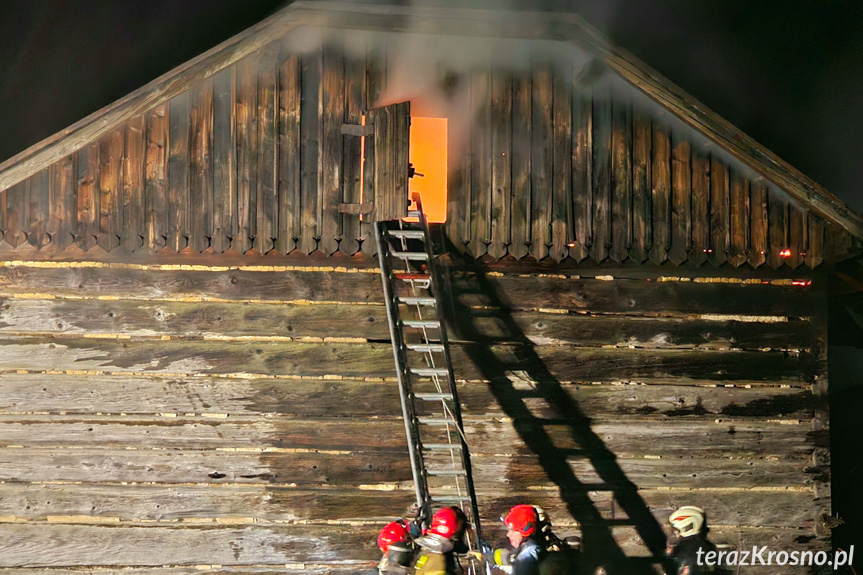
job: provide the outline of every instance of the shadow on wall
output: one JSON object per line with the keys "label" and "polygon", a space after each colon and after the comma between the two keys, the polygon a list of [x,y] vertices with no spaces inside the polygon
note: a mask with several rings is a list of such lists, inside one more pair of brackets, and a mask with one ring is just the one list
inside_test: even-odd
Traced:
{"label": "shadow on wall", "polygon": [[[444,278],[450,297],[447,322],[453,327],[454,337],[470,341],[488,341],[473,322],[487,312],[499,320],[505,334],[498,339],[507,342],[505,357],[494,346],[496,342],[476,343],[465,346],[468,356],[489,384],[489,390],[507,417],[512,418],[514,428],[523,442],[536,456],[545,474],[556,486],[571,516],[579,522],[582,532],[582,573],[592,573],[601,565],[610,574],[655,574],[653,563],[663,562],[666,538],[661,526],[617,462],[615,455],[592,430],[591,421],[546,367],[534,349],[534,345],[520,329],[480,266],[466,261],[457,261],[462,272]],[[527,396],[540,399],[559,415],[554,421],[564,422],[578,448],[559,449],[545,429],[548,419],[534,416],[524,400]],[[654,558],[627,557],[613,536],[612,526],[633,526]],[[611,520],[603,517],[589,496],[590,491],[609,490],[629,520]],[[568,461],[573,456],[583,458],[592,468],[601,483],[586,484],[577,477]],[[527,391],[513,381],[514,373],[531,382],[532,388]],[[462,304],[464,299],[491,311],[485,312]],[[450,254],[458,253],[451,244],[446,246]]]}

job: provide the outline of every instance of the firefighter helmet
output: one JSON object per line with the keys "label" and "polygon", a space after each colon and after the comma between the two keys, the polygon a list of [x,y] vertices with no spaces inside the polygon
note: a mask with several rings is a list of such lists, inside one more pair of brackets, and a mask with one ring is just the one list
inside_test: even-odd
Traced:
{"label": "firefighter helmet", "polygon": [[530,536],[534,534],[539,520],[537,512],[533,506],[524,504],[514,506],[502,519],[507,528],[519,532],[525,536]]}
{"label": "firefighter helmet", "polygon": [[399,520],[390,523],[383,528],[379,534],[377,539],[377,543],[382,553],[387,553],[387,550],[391,544],[396,543],[403,542],[409,539],[409,532],[405,520]]}
{"label": "firefighter helmet", "polygon": [[463,530],[466,523],[466,517],[463,511],[459,508],[455,506],[450,506],[439,509],[433,516],[428,532],[436,534],[448,539],[458,535]]}
{"label": "firefighter helmet", "polygon": [[702,527],[704,523],[704,511],[700,508],[693,506],[683,506],[672,513],[669,517],[670,524],[679,532],[682,537],[687,537],[700,533]]}

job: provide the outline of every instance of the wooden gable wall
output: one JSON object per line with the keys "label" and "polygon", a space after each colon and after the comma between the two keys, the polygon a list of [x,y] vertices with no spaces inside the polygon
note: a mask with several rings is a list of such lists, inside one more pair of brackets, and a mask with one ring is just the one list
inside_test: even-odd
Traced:
{"label": "wooden gable wall", "polygon": [[[0,194],[0,225],[5,249],[37,257],[216,253],[296,254],[375,253],[370,227],[353,215],[339,213],[339,203],[359,203],[364,183],[360,181],[360,140],[342,133],[342,123],[360,123],[363,111],[381,103],[393,65],[385,41],[347,50],[337,44],[299,53],[289,45],[273,41],[258,52],[220,71]],[[612,89],[608,70],[599,82],[587,81],[583,57],[575,51],[563,60],[535,62],[530,72],[481,66],[454,77],[465,86],[472,112],[470,136],[463,148],[451,150],[447,230],[453,245],[471,256],[580,262],[666,263],[739,267],[816,267],[821,261],[845,258],[850,245],[849,234],[824,221],[654,107],[637,104],[635,90],[617,81]]]}

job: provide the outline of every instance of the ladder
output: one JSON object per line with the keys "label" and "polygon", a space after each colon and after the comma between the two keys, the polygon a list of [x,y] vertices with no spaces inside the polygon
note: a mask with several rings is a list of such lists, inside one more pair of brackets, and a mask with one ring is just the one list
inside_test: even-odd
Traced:
{"label": "ladder", "polygon": [[441,296],[428,224],[418,194],[414,194],[415,209],[409,210],[408,217],[419,221],[395,220],[375,223],[377,246],[388,319],[419,515],[426,525],[435,509],[455,504],[465,513],[472,527],[469,543],[471,549],[478,550],[481,539],[480,522],[470,462],[442,312]]}

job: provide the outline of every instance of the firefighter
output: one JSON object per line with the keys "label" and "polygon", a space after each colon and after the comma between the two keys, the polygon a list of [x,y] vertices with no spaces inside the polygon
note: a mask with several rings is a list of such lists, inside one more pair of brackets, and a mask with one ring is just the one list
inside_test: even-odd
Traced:
{"label": "firefighter", "polygon": [[411,531],[411,526],[403,518],[386,525],[381,531],[377,539],[377,543],[383,555],[378,566],[379,575],[407,575],[410,571],[410,565],[413,554],[413,547]]}
{"label": "firefighter", "polygon": [[535,506],[523,504],[514,506],[502,519],[507,529],[507,537],[513,549],[512,551],[498,550],[494,552],[494,562],[499,570],[509,575],[540,575],[540,563],[544,557],[545,551],[536,540],[540,533],[540,519]]}
{"label": "firefighter", "polygon": [[414,541],[419,547],[419,554],[414,566],[416,575],[462,575],[463,571],[455,556],[455,552],[462,553],[467,551],[464,541],[464,537],[467,526],[467,520],[465,514],[457,507],[451,506],[440,509],[433,515],[430,527],[423,536]]}
{"label": "firefighter", "polygon": [[699,565],[697,559],[699,550],[703,550],[701,556],[710,551],[715,551],[716,547],[706,539],[705,516],[703,509],[693,506],[683,506],[672,513],[669,517],[669,522],[679,537],[678,542],[667,550],[667,554],[672,563],[672,572],[668,575],[701,575],[715,573],[714,566]]}

